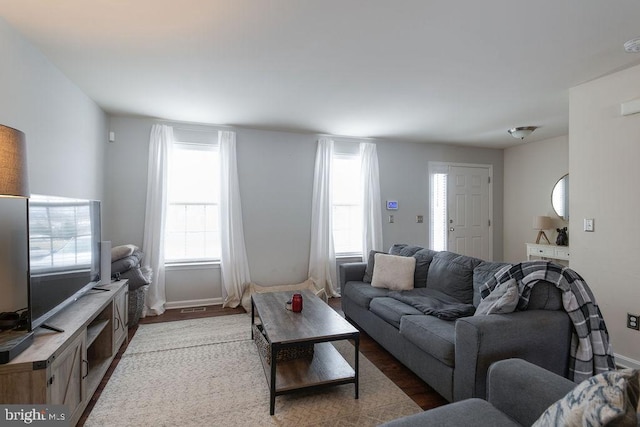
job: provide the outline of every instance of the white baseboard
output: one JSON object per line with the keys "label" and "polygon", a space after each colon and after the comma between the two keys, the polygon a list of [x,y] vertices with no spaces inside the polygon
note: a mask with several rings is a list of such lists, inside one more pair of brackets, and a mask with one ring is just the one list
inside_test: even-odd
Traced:
{"label": "white baseboard", "polygon": [[616,362],[616,364],[620,366],[625,368],[640,369],[640,361],[635,360],[618,354],[614,354]]}
{"label": "white baseboard", "polygon": [[165,303],[165,309],[176,309],[196,307],[202,306],[219,305],[223,304],[223,298],[207,298],[209,299],[188,300],[178,301],[174,301]]}

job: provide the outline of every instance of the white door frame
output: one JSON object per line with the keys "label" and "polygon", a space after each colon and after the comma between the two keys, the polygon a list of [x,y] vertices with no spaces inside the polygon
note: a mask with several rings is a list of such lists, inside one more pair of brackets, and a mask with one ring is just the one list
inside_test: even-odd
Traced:
{"label": "white door frame", "polygon": [[[431,212],[431,203],[432,199],[431,195],[433,175],[436,171],[449,170],[449,167],[471,167],[488,169],[490,182],[488,188],[488,206],[489,210],[488,214],[490,223],[489,226],[489,260],[493,260],[494,232],[493,205],[493,165],[489,164],[460,163],[456,162],[450,162],[428,161],[428,168],[429,191],[428,200],[428,212]],[[433,233],[433,225],[431,215],[429,217],[429,233]],[[430,237],[427,241],[431,242]]]}

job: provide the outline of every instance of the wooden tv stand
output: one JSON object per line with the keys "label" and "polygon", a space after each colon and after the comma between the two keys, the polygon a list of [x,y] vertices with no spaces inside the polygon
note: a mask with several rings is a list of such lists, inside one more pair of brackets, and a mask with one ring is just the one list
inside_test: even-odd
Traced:
{"label": "wooden tv stand", "polygon": [[64,331],[56,332],[43,328],[36,328],[33,344],[7,364],[0,365],[0,404],[67,404],[70,425],[75,425],[79,419],[122,344],[127,340],[128,286],[127,280],[121,280],[101,287],[109,291],[91,291],[45,322]]}

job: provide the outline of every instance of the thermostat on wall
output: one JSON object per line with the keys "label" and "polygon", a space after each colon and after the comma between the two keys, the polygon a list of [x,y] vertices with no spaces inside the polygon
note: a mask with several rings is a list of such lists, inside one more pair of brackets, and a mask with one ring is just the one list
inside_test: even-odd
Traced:
{"label": "thermostat on wall", "polygon": [[386,202],[386,206],[387,210],[397,210],[398,208],[398,201],[389,200]]}

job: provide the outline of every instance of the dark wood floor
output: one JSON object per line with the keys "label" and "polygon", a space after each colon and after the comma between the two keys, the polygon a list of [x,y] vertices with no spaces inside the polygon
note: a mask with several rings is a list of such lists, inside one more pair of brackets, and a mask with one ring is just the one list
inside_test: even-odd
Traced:
{"label": "dark wood floor", "polygon": [[[361,331],[360,344],[360,352],[401,389],[424,410],[444,405],[447,401],[397,360],[365,333]],[[140,320],[140,324],[148,324],[207,317],[212,317],[243,313],[246,312],[241,308],[223,308],[219,306],[207,306],[205,310],[197,310],[189,312],[184,312],[180,309],[168,310],[161,316],[148,317]],[[79,421],[78,426],[83,426],[89,414],[118,363],[128,344],[127,342],[119,351],[106,374]],[[340,298],[331,298],[328,304],[342,315]],[[138,327],[136,326],[129,329],[129,341],[134,337]]]}

